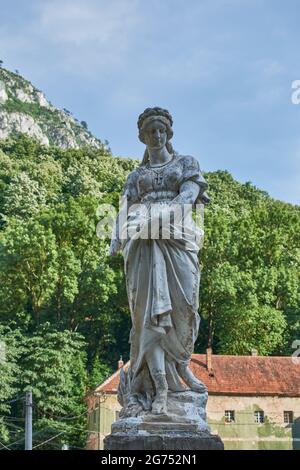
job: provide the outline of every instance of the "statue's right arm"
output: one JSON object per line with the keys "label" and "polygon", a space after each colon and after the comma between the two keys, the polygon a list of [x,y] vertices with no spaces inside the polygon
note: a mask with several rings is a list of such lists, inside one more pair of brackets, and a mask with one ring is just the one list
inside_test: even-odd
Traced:
{"label": "statue's right arm", "polygon": [[120,238],[120,231],[123,229],[120,225],[120,219],[121,221],[121,226],[127,219],[129,208],[137,202],[138,194],[136,186],[136,179],[137,175],[135,170],[128,175],[123,191],[122,196],[120,200],[120,210],[115,220],[111,241],[110,248],[110,255],[114,256],[122,249],[122,244]]}

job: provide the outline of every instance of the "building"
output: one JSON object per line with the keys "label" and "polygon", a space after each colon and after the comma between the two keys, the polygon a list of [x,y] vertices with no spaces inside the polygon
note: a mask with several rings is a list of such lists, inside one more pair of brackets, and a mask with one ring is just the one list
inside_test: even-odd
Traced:
{"label": "building", "polygon": [[[208,387],[209,395],[207,407],[207,419],[213,433],[217,433],[221,436],[226,449],[284,449],[288,450],[300,449],[300,359],[298,364],[293,362],[292,357],[266,357],[258,356],[255,352],[250,356],[235,356],[213,355],[209,349],[206,354],[193,354],[190,365],[193,372]],[[124,364],[119,360],[118,370],[102,384],[86,397],[89,411],[88,426],[90,432],[87,447],[91,449],[103,449],[103,438],[110,433],[111,425],[118,417],[120,406],[117,400],[117,390],[119,382],[119,370]],[[129,362],[123,367],[128,368]]]}

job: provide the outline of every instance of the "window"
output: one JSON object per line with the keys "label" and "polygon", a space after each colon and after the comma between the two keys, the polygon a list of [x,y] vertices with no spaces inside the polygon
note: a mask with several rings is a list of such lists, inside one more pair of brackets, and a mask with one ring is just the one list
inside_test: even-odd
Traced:
{"label": "window", "polygon": [[115,419],[116,421],[119,420],[119,411],[116,411],[115,414]]}
{"label": "window", "polygon": [[259,424],[265,423],[264,422],[264,412],[260,410],[261,411],[255,411],[254,414],[255,422]]}
{"label": "window", "polygon": [[235,422],[235,412],[232,410],[225,410],[224,417],[225,415],[225,421],[226,423],[230,423]]}
{"label": "window", "polygon": [[287,424],[292,424],[294,421],[293,415],[293,411],[284,411],[284,423]]}

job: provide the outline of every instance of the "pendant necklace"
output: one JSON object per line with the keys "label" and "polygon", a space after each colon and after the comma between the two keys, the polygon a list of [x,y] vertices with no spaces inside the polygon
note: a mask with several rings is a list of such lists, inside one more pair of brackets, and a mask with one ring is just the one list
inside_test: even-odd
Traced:
{"label": "pendant necklace", "polygon": [[171,162],[173,160],[174,156],[174,154],[171,159],[165,163],[161,164],[163,165],[159,165],[156,167],[160,169],[154,169],[154,167],[150,165],[150,162],[148,162],[148,165],[155,175],[153,179],[153,182],[157,185],[161,185],[163,180],[163,175],[165,168],[165,166]]}
{"label": "pendant necklace", "polygon": [[162,184],[164,168],[163,169],[159,171],[155,170],[152,168],[151,168],[153,172],[154,172],[156,176],[155,175],[153,180],[155,184],[160,185]]}

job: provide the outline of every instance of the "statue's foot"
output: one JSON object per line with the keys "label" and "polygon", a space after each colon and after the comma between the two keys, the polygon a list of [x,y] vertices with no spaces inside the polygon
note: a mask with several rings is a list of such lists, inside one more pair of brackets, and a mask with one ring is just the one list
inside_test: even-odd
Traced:
{"label": "statue's foot", "polygon": [[167,402],[168,384],[166,379],[166,375],[161,373],[158,373],[153,375],[154,383],[155,381],[156,394],[154,400],[152,404],[152,413],[155,414],[166,414],[167,412]]}
{"label": "statue's foot", "polygon": [[159,395],[158,397],[157,395],[152,404],[152,414],[166,414],[167,412],[167,397],[165,396],[161,396]]}
{"label": "statue's foot", "polygon": [[187,365],[179,365],[178,368],[179,375],[180,375],[190,389],[196,392],[201,393],[205,393],[207,392],[207,388],[201,381],[197,379]]}

